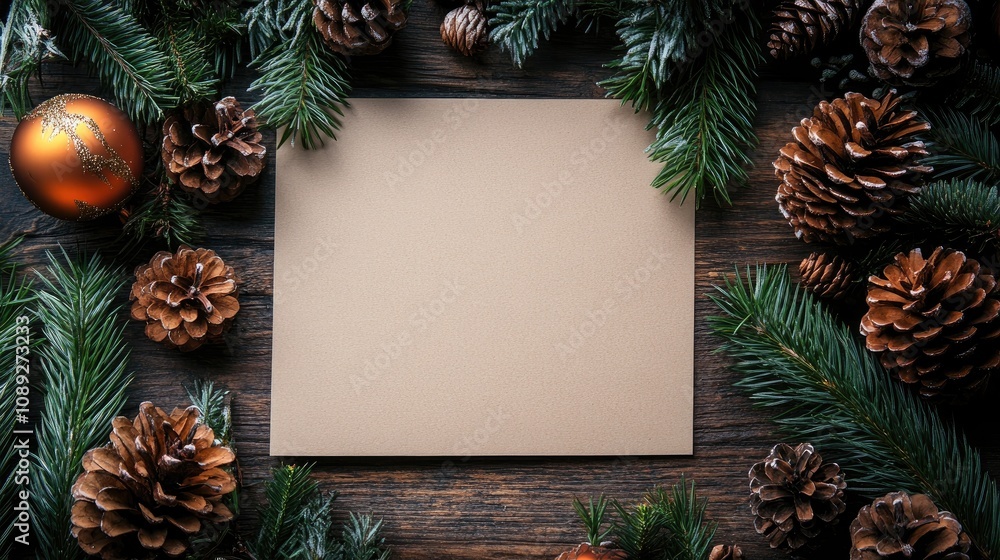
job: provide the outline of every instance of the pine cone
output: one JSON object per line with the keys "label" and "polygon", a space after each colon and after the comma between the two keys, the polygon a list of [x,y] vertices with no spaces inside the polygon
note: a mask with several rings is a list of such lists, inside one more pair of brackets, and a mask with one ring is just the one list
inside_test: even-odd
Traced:
{"label": "pine cone", "polygon": [[843,499],[846,483],[837,463],[824,463],[812,445],[803,443],[794,448],[786,444],[777,444],[765,460],[754,465],[749,472],[751,495],[750,504],[755,517],[754,524],[757,532],[765,536],[772,548],[799,549],[821,533],[827,527],[833,524],[846,507]]}
{"label": "pine cone", "polygon": [[211,203],[230,201],[241,193],[246,186],[256,181],[264,167],[266,152],[253,110],[243,110],[235,98],[227,97],[213,105],[201,104],[192,105],[166,119],[163,126],[162,156],[168,177],[179,184],[183,190],[196,194]]}
{"label": "pine cone", "polygon": [[610,548],[604,546],[594,547],[587,543],[583,543],[574,548],[559,555],[556,560],[626,560],[626,555],[623,550]]}
{"label": "pine cone", "polygon": [[972,16],[970,8],[964,0],[876,0],[862,20],[861,43],[867,53],[873,73],[883,80],[894,85],[925,86],[934,84],[942,78],[959,71],[960,59],[970,45]]}
{"label": "pine cone", "polygon": [[919,249],[896,256],[895,263],[885,267],[882,277],[870,276],[867,299],[869,310],[862,319],[860,329],[869,350],[881,353],[881,363],[902,381],[917,386],[924,397],[943,397],[956,400],[983,386],[990,371],[1000,366],[1000,317],[1000,290],[992,273],[961,252],[938,247],[926,260]]}
{"label": "pine cone", "polygon": [[743,560],[744,556],[740,547],[739,546],[721,545],[716,545],[711,551],[708,560]]}
{"label": "pine cone", "polygon": [[813,252],[800,263],[799,271],[802,285],[807,289],[819,297],[837,300],[842,298],[850,292],[857,277],[855,264],[838,255]]}
{"label": "pine cone", "polygon": [[470,56],[482,50],[486,47],[488,39],[487,24],[487,19],[482,9],[470,4],[466,4],[450,11],[446,16],[440,28],[442,40],[448,46],[466,56]]}
{"label": "pine cone", "polygon": [[169,415],[145,401],[135,421],[120,416],[114,420],[110,445],[88,451],[82,461],[84,470],[72,487],[71,533],[85,552],[109,560],[153,559],[163,555],[174,557],[182,556],[189,547],[190,538],[201,531],[205,522],[216,523],[229,521],[234,515],[223,502],[224,496],[237,488],[234,476],[224,468],[235,460],[235,454],[227,447],[217,444],[213,430],[199,422],[200,413],[196,407],[175,410]]}
{"label": "pine cone", "polygon": [[232,267],[226,265],[212,250],[181,247],[176,254],[162,251],[155,254],[148,265],[140,265],[136,270],[136,279],[131,292],[132,305],[131,317],[146,322],[145,332],[150,339],[184,351],[194,350],[205,343],[219,340],[230,327],[240,307],[238,300],[238,281]]}
{"label": "pine cone", "polygon": [[860,0],[784,0],[774,12],[773,21],[768,46],[771,56],[777,59],[788,59],[811,53],[818,47],[829,45],[844,31],[852,27],[860,13]]}
{"label": "pine cone", "polygon": [[795,141],[784,146],[773,165],[781,182],[776,197],[780,210],[795,230],[796,236],[807,242],[821,241],[846,244],[860,238],[867,238],[889,230],[892,216],[900,214],[905,206],[905,195],[918,191],[923,174],[933,169],[918,164],[917,157],[927,154],[923,143],[915,139],[914,134],[930,129],[930,124],[916,120],[917,113],[897,111],[901,100],[892,91],[879,102],[853,92],[831,102],[822,101],[815,109],[812,117],[804,119],[792,130]]}
{"label": "pine cone", "polygon": [[949,512],[939,510],[928,496],[921,494],[910,496],[904,492],[894,492],[877,499],[871,504],[863,507],[851,525],[852,543],[851,560],[969,560],[970,539],[956,518]]}
{"label": "pine cone", "polygon": [[393,33],[405,27],[407,19],[403,0],[313,0],[315,7],[313,18],[314,23],[330,49],[345,56],[378,54],[391,44]]}

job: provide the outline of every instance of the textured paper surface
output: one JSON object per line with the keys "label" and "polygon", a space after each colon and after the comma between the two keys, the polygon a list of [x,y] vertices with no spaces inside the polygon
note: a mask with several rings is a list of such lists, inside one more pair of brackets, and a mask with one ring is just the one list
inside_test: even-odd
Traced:
{"label": "textured paper surface", "polygon": [[646,119],[608,100],[354,99],[339,140],[313,152],[285,146],[277,153],[271,455],[307,456],[663,455],[691,453],[693,424],[694,204],[679,207],[649,185],[658,170],[643,154],[653,135],[643,130]]}

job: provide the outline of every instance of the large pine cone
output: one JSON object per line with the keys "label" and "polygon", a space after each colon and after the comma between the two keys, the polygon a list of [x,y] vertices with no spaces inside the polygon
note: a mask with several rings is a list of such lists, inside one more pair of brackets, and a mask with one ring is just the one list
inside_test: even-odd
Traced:
{"label": "large pine cone", "polygon": [[860,13],[860,0],[784,0],[774,12],[773,21],[767,46],[772,57],[779,59],[788,59],[811,53],[818,47],[829,45],[844,31],[851,29]]}
{"label": "large pine cone", "polygon": [[915,135],[930,128],[929,124],[917,120],[915,112],[897,111],[901,99],[890,92],[880,102],[853,92],[831,102],[822,101],[815,109],[812,117],[804,119],[792,132],[796,141],[785,145],[773,165],[781,182],[776,197],[780,210],[795,230],[797,236],[807,242],[821,241],[846,244],[888,231],[891,217],[900,214],[905,206],[905,195],[918,191],[923,175],[933,169],[918,164],[917,157],[928,154],[922,142],[915,139]]}
{"label": "large pine cone", "polygon": [[754,465],[749,472],[751,495],[750,504],[755,517],[754,524],[757,531],[766,537],[772,548],[799,549],[821,533],[827,527],[832,525],[846,508],[843,498],[846,485],[842,472],[836,463],[823,463],[822,458],[810,444],[804,443],[794,448],[786,444],[777,444],[765,460]]}
{"label": "large pine cone", "polygon": [[405,27],[407,19],[403,0],[313,0],[315,7],[313,21],[330,49],[345,56],[358,55],[372,55],[381,52],[391,44],[393,33]]}
{"label": "large pine cone", "polygon": [[819,297],[833,299],[840,299],[847,295],[851,290],[857,277],[856,268],[854,264],[840,256],[827,253],[817,253],[813,252],[800,263],[799,271],[802,285]]}
{"label": "large pine cone", "polygon": [[851,560],[969,560],[970,538],[964,533],[961,525],[950,512],[940,511],[928,496],[921,494],[910,496],[904,492],[896,492],[877,499],[871,504],[863,507],[851,525],[852,541]]}
{"label": "large pine cone", "polygon": [[972,17],[971,10],[964,0],[876,0],[863,19],[861,34],[862,45],[867,53],[873,73],[886,82],[896,85],[925,86],[934,84],[943,77],[953,74],[960,69],[960,60],[971,42]]}
{"label": "large pine cone", "polygon": [[162,156],[168,176],[186,191],[197,195],[212,203],[230,201],[241,193],[246,186],[256,181],[264,167],[266,152],[253,110],[243,110],[235,98],[227,97],[213,105],[196,104],[168,117],[163,126]]}
{"label": "large pine cone", "polygon": [[740,547],[739,546],[721,545],[722,544],[714,546],[709,555],[708,560],[743,560],[744,556]]}
{"label": "large pine cone", "polygon": [[919,249],[896,256],[894,264],[886,265],[882,276],[870,276],[867,300],[870,309],[862,319],[860,329],[869,350],[881,353],[881,363],[903,382],[916,385],[924,396],[957,399],[983,386],[989,372],[1000,365],[1000,318],[1000,290],[992,273],[961,252],[938,247],[926,260]]}
{"label": "large pine cone", "polygon": [[121,417],[114,419],[110,445],[88,451],[83,458],[83,472],[72,487],[73,500],[70,531],[85,552],[110,560],[152,559],[163,556],[179,557],[188,549],[191,536],[200,532],[204,522],[216,523],[229,521],[234,515],[223,502],[224,496],[236,489],[236,479],[226,468],[236,459],[229,448],[216,443],[213,430],[199,422],[200,413],[196,407],[175,410],[169,415],[145,401],[134,421]]}
{"label": "large pine cone", "polygon": [[238,299],[238,280],[232,267],[227,265],[212,250],[181,247],[175,255],[164,251],[156,253],[148,264],[138,266],[131,292],[132,305],[131,317],[146,322],[145,332],[150,339],[184,351],[194,350],[205,343],[219,340],[230,327],[240,307]]}
{"label": "large pine cone", "polygon": [[559,555],[556,560],[625,560],[626,556],[625,552],[619,549],[609,548],[602,546],[594,547],[587,543],[583,543],[574,548]]}
{"label": "large pine cone", "polygon": [[440,31],[443,42],[448,46],[466,56],[470,56],[486,48],[488,38],[487,19],[481,4],[479,6],[467,4],[449,11],[440,27]]}

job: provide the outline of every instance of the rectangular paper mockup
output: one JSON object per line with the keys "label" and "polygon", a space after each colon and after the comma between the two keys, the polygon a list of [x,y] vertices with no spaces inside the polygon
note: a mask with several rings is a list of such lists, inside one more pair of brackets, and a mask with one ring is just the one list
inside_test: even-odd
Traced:
{"label": "rectangular paper mockup", "polygon": [[284,146],[277,153],[272,397],[270,451],[273,456],[439,456],[672,455],[693,452],[694,204],[679,206],[649,184],[660,168],[644,154],[653,134],[644,130],[646,119],[612,100],[353,99],[338,140],[314,151]]}

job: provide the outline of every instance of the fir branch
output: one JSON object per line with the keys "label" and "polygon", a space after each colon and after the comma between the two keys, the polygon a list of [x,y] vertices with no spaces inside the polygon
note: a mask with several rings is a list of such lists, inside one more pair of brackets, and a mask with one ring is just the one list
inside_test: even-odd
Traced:
{"label": "fir branch", "polygon": [[[0,389],[0,472],[7,473],[0,485],[0,558],[10,558],[14,533],[16,496],[15,472],[19,457],[15,444],[14,430],[18,428],[17,408],[18,386],[30,391],[26,378],[30,373],[30,365],[25,361],[35,345],[31,339],[30,325],[25,325],[22,317],[26,316],[26,308],[33,300],[33,294],[27,281],[17,279],[18,270],[11,256],[12,251],[21,242],[20,237],[0,244],[0,371],[2,371]],[[28,354],[18,354],[19,341],[18,336],[28,335]]]}
{"label": "fir branch", "polygon": [[75,541],[67,538],[72,502],[71,488],[81,469],[81,461],[85,451],[106,442],[111,423],[124,405],[131,377],[126,370],[129,352],[123,337],[124,323],[117,297],[124,286],[122,275],[103,264],[97,254],[82,262],[73,262],[64,252],[61,260],[49,253],[51,279],[39,274],[42,289],[38,294],[37,319],[42,326],[43,341],[39,351],[38,368],[40,372],[44,408],[37,432],[37,447],[34,457],[32,486],[34,523],[38,559],[65,560],[82,556],[82,552]]}
{"label": "fir branch", "polygon": [[244,62],[244,51],[247,41],[247,27],[243,21],[244,15],[239,8],[239,3],[224,3],[216,10],[209,10],[197,23],[199,36],[207,40],[206,48],[213,63],[217,77],[224,81],[232,78],[240,64]]}
{"label": "fir branch", "polygon": [[113,3],[102,0],[63,0],[56,16],[56,30],[60,37],[60,43],[74,60],[87,59],[103,84],[111,91],[130,118],[141,123],[153,123],[162,118],[164,112],[177,105],[178,99],[173,93],[170,61],[160,48],[157,40],[144,29],[131,14]]}
{"label": "fir branch", "polygon": [[252,107],[269,127],[284,128],[278,140],[278,146],[289,140],[294,144],[299,141],[306,150],[324,145],[324,137],[336,139],[335,132],[340,129],[339,116],[343,115],[342,107],[348,106],[347,97],[350,91],[345,62],[323,45],[320,34],[316,33],[311,20],[313,8],[312,3],[300,2],[288,6],[279,0],[266,3],[281,11],[261,18],[279,25],[279,39],[253,60],[252,65],[260,70],[261,76],[251,84],[249,91],[262,90],[262,99]]}
{"label": "fir branch", "polygon": [[47,3],[36,0],[19,0],[10,6],[6,21],[0,29],[0,116],[4,113],[8,104],[16,118],[20,119],[31,109],[32,104],[27,83],[31,77],[40,74],[41,63],[45,60],[65,57],[57,47],[47,28],[48,18]]}
{"label": "fir branch", "polygon": [[852,489],[870,498],[899,490],[927,492],[941,508],[954,512],[982,555],[990,559],[1000,552],[1000,492],[983,469],[979,455],[953,427],[946,426],[932,408],[899,384],[895,383],[846,326],[838,323],[812,296],[793,286],[784,267],[760,266],[753,278],[728,280],[712,299],[723,313],[709,319],[711,329],[726,342],[723,347],[735,360],[733,368],[742,376],[736,383],[760,406],[779,411],[775,418],[783,435],[809,442],[824,450],[824,456],[839,463],[851,476]]}
{"label": "fir branch", "polygon": [[957,109],[970,113],[991,126],[1000,124],[1000,67],[981,60],[974,60],[969,66],[964,78],[951,92],[946,98],[946,104]]}
{"label": "fir branch", "polygon": [[665,165],[652,184],[684,202],[692,191],[698,205],[710,191],[718,202],[730,204],[728,185],[746,183],[749,178],[745,167],[752,163],[747,151],[758,144],[753,125],[756,114],[756,67],[764,59],[757,41],[761,26],[752,8],[737,17],[696,62],[691,63],[665,91],[656,106],[650,127],[657,127],[657,137],[648,150],[650,159]]}
{"label": "fir branch", "polygon": [[490,37],[491,42],[499,44],[502,51],[509,51],[515,65],[521,67],[527,57],[534,53],[542,36],[548,40],[555,29],[577,12],[577,0],[504,0],[489,8],[493,15],[489,22],[491,28]]}
{"label": "fir branch", "polygon": [[193,14],[185,13],[177,14],[174,6],[167,6],[164,0],[159,0],[160,13],[154,33],[159,40],[160,45],[170,63],[170,68],[173,74],[171,85],[180,105],[216,97],[219,81],[207,56],[207,48],[206,39],[211,36],[204,35],[200,27],[193,25],[189,19]]}
{"label": "fir branch", "polygon": [[146,192],[142,201],[129,215],[123,227],[121,236],[122,252],[127,253],[135,250],[147,240],[157,239],[172,250],[181,245],[195,246],[205,234],[199,220],[200,212],[192,203],[187,195],[181,192],[174,186],[165,180]]}
{"label": "fir branch", "polygon": [[391,556],[391,550],[386,546],[385,541],[381,534],[383,525],[383,519],[376,520],[370,515],[357,515],[350,513],[349,519],[344,527],[342,540],[343,542],[344,560],[388,560]]}
{"label": "fir branch", "polygon": [[201,411],[202,423],[212,428],[216,437],[222,445],[230,446],[232,437],[232,422],[230,402],[230,391],[216,388],[213,382],[209,380],[200,379],[195,381],[193,385],[186,390],[191,403]]}
{"label": "fir branch", "polygon": [[911,226],[914,230],[925,234],[929,232],[949,241],[964,241],[971,247],[975,247],[982,251],[989,245],[995,250],[1000,242],[1000,198],[996,187],[988,187],[984,184],[970,180],[954,180],[948,181],[939,181],[926,186],[917,194],[910,198],[910,205],[906,212],[899,217],[900,221]]}
{"label": "fir branch", "polygon": [[343,557],[343,546],[332,530],[333,521],[332,508],[337,497],[337,493],[323,494],[317,493],[303,509],[292,540],[293,544],[289,560],[316,560],[339,559]]}
{"label": "fir branch", "polygon": [[618,545],[625,553],[628,560],[658,560],[663,557],[667,545],[666,522],[664,509],[648,501],[648,496],[646,501],[642,502],[630,510],[618,501],[612,503],[619,517],[612,526],[612,532]]}
{"label": "fir branch", "polygon": [[311,478],[311,465],[297,466],[279,466],[272,470],[272,479],[265,483],[266,506],[260,511],[260,529],[256,540],[251,547],[254,558],[258,560],[275,560],[288,557],[293,548],[292,536],[295,534],[303,512],[318,491],[317,483]]}
{"label": "fir branch", "polygon": [[689,484],[682,475],[680,482],[672,487],[669,492],[662,489],[657,489],[652,502],[663,511],[664,522],[669,534],[666,545],[667,557],[676,560],[704,560],[708,557],[717,525],[705,521],[705,511],[707,507],[707,499],[701,499],[697,497],[694,481]]}
{"label": "fir branch", "polygon": [[935,177],[941,179],[955,178],[976,180],[1000,185],[1000,143],[984,122],[945,106],[933,108],[925,108],[920,112],[932,125],[928,133],[932,141],[930,147],[931,155],[925,158],[922,163],[933,166]]}
{"label": "fir branch", "polygon": [[585,505],[578,499],[574,499],[573,504],[574,509],[580,519],[584,524],[587,534],[587,542],[593,547],[597,547],[608,538],[612,531],[610,527],[604,530],[608,501],[603,494],[595,501],[592,495],[589,499],[589,504]]}

